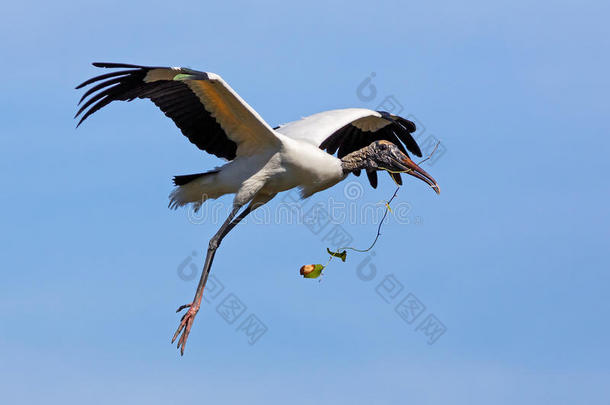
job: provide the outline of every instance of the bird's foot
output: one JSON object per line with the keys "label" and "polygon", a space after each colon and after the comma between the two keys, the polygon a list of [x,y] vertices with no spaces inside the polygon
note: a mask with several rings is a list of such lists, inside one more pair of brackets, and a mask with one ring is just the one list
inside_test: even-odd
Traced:
{"label": "bird's foot", "polygon": [[180,351],[183,356],[185,347],[193,322],[198,311],[200,306],[194,303],[179,306],[176,312],[179,312],[186,308],[189,308],[187,312],[181,317],[181,322],[172,339],[171,343],[173,344],[177,337],[180,336],[178,340],[177,347]]}

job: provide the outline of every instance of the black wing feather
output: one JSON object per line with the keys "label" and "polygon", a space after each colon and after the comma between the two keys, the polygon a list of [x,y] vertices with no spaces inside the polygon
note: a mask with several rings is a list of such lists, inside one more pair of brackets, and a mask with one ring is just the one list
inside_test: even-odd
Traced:
{"label": "black wing feather", "polygon": [[136,70],[130,70],[126,71],[118,71],[105,74],[94,77],[82,83],[76,87],[75,88],[75,89],[79,89],[97,81],[103,80],[107,78],[118,76],[123,76],[128,74],[132,72],[136,72]]}
{"label": "black wing feather", "polygon": [[366,170],[366,173],[370,184],[375,190],[377,187],[378,183],[378,179],[377,172],[372,170]]}
{"label": "black wing feather", "polygon": [[[217,156],[231,160],[235,158],[237,146],[226,134],[214,117],[207,111],[199,98],[183,81],[161,80],[147,83],[143,80],[151,69],[169,69],[161,67],[150,67],[128,64],[95,62],[93,66],[105,68],[125,68],[129,69],[109,73],[94,77],[75,87],[79,89],[97,82],[82,97],[78,104],[84,103],[78,111],[75,118],[83,114],[77,125],[78,126],[92,114],[113,101],[131,101],[137,98],[144,99],[149,99],[162,110],[165,115],[173,120],[176,125],[187,138],[200,149]],[[205,73],[192,71],[198,73],[205,77]]]}
{"label": "black wing feather", "polygon": [[[376,131],[364,131],[359,129],[350,123],[336,131],[325,139],[320,145],[320,149],[324,150],[331,154],[337,153],[337,157],[341,158],[350,153],[367,146],[371,143],[378,140],[386,140],[395,144],[403,153],[408,154],[409,151],[420,158],[422,155],[421,150],[412,135],[416,130],[415,124],[411,121],[404,118],[379,111],[385,119],[391,123]],[[367,176],[372,187],[376,189],[378,182],[377,173],[374,171],[367,171]],[[400,174],[396,173],[390,173],[390,175],[398,184],[402,184],[402,180]]]}
{"label": "black wing feather", "polygon": [[340,143],[337,154],[337,157],[342,158],[354,150],[356,150],[355,145],[358,140],[358,135],[355,130],[356,128],[350,125],[350,127],[346,130],[344,135],[340,139]]}

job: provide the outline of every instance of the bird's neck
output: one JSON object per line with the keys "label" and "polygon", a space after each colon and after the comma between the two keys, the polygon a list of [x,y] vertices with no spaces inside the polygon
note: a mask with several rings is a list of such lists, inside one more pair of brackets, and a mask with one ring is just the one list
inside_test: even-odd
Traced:
{"label": "bird's neck", "polygon": [[351,173],[358,171],[362,169],[377,169],[377,164],[372,158],[372,154],[371,154],[368,146],[359,150],[353,152],[341,158],[341,164],[344,174]]}

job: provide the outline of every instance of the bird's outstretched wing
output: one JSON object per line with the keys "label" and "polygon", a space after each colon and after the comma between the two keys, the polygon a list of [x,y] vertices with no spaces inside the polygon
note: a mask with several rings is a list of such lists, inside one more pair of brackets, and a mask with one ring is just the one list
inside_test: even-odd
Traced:
{"label": "bird's outstretched wing", "polygon": [[83,114],[77,126],[93,113],[115,100],[131,101],[137,98],[147,98],[152,100],[178,127],[187,138],[200,149],[217,156],[231,160],[237,155],[250,155],[262,147],[279,142],[272,129],[221,77],[213,73],[202,72],[180,67],[149,67],[134,65],[111,63],[92,63],[99,68],[126,68],[89,79],[75,88],[79,89],[89,85],[93,85],[83,96],[78,104],[85,102],[76,114],[75,118]]}
{"label": "bird's outstretched wing", "polygon": [[[339,158],[367,146],[377,140],[387,140],[397,145],[403,153],[408,155],[407,150],[419,157],[423,155],[412,134],[416,129],[415,124],[407,119],[386,112],[357,108],[349,108],[322,112],[279,126],[276,131],[289,137],[311,143],[332,154],[336,153]],[[372,187],[377,188],[377,171],[367,171],[367,176]],[[399,173],[390,174],[398,184],[402,184]],[[359,175],[359,171],[354,174]]]}

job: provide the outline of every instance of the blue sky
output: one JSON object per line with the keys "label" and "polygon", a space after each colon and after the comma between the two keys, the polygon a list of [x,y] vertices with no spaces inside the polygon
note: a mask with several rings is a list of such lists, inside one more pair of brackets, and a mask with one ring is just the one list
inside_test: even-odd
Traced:
{"label": "blue sky", "polygon": [[[162,404],[190,401],[216,403],[443,403],[472,404],[605,403],[610,394],[607,250],[610,230],[608,181],[610,62],[607,2],[401,2],[317,1],[295,4],[277,1],[196,3],[114,2],[23,2],[4,5],[1,20],[0,176],[4,191],[0,213],[3,279],[0,285],[0,393],[3,402],[65,404],[127,402]],[[201,252],[219,224],[210,221],[194,224],[185,212],[166,209],[172,175],[201,171],[221,162],[200,152],[149,101],[111,105],[76,130],[72,117],[80,94],[72,88],[99,71],[89,65],[93,60],[188,67],[220,73],[272,126],[327,109],[356,106],[374,108],[390,95],[425,128],[420,140],[440,138],[447,151],[432,165],[424,166],[438,181],[443,191],[439,197],[419,182],[407,181],[396,201],[409,205],[408,224],[391,217],[372,255],[350,253],[346,263],[332,262],[321,282],[300,278],[300,265],[325,261],[326,229],[318,233],[294,219],[278,224],[245,223],[224,239],[211,272],[225,289],[199,313],[183,359],[169,342],[179,319],[173,309],[191,299],[196,283],[177,274],[192,263],[201,266]],[[390,197],[395,187],[384,177],[376,191],[367,187],[362,177],[344,183],[305,202],[303,213],[316,202],[347,201],[344,186],[362,184],[358,208]],[[375,234],[375,224],[341,223],[357,247],[368,245]],[[410,324],[400,318],[394,308],[411,293],[426,309]],[[237,297],[246,310],[231,325],[216,311],[227,297]],[[252,346],[239,326],[252,313],[268,328]],[[431,314],[447,328],[433,345],[417,326]],[[356,89],[372,73],[375,98],[365,101]],[[390,280],[403,289],[387,303],[379,293]],[[370,282],[357,275],[372,264],[377,272]],[[285,195],[268,204],[276,211]]]}

